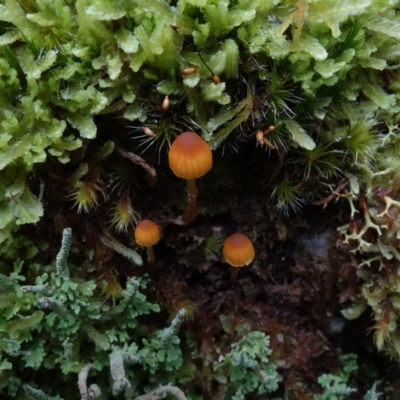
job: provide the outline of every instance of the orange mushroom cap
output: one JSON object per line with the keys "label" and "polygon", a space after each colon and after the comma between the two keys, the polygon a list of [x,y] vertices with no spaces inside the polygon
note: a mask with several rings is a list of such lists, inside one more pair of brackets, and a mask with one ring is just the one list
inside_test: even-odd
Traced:
{"label": "orange mushroom cap", "polygon": [[249,238],[245,235],[241,233],[234,233],[226,239],[223,245],[223,252],[225,259],[227,263],[234,267],[242,267],[250,264],[253,260],[255,256],[255,250],[253,245]]}
{"label": "orange mushroom cap", "polygon": [[212,153],[209,146],[200,136],[193,132],[189,131],[182,133],[175,139],[170,148],[168,156],[169,160],[169,164],[174,174],[181,178],[189,180],[198,178],[206,174],[212,168]]}
{"label": "orange mushroom cap", "polygon": [[134,233],[135,240],[137,244],[141,246],[148,247],[152,246],[158,242],[160,238],[160,230],[158,226],[152,221],[147,219],[144,219],[138,224]]}

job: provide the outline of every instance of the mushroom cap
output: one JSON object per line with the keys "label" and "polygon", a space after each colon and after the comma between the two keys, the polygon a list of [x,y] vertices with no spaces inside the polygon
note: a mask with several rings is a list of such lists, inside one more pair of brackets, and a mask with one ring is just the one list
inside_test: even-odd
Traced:
{"label": "mushroom cap", "polygon": [[190,130],[182,133],[175,139],[170,148],[168,156],[170,167],[176,176],[187,180],[199,178],[207,173],[212,168],[212,153],[209,146],[200,136]]}
{"label": "mushroom cap", "polygon": [[137,226],[135,230],[134,235],[136,243],[140,245],[140,246],[149,247],[155,244],[159,241],[160,237],[160,228],[152,221],[147,219],[143,219]]}
{"label": "mushroom cap", "polygon": [[253,260],[255,256],[255,250],[253,245],[249,238],[245,235],[241,233],[234,233],[225,240],[223,246],[223,252],[225,259],[227,263],[234,267],[242,267],[250,264]]}

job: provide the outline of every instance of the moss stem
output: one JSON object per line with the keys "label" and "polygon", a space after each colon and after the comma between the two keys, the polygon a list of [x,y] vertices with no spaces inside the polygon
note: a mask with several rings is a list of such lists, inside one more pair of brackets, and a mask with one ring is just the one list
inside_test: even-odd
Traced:
{"label": "moss stem", "polygon": [[196,212],[197,197],[197,193],[198,193],[196,184],[195,179],[189,179],[188,181],[187,179],[188,197],[188,202],[186,211],[183,219],[185,224],[189,224],[192,223],[195,218]]}

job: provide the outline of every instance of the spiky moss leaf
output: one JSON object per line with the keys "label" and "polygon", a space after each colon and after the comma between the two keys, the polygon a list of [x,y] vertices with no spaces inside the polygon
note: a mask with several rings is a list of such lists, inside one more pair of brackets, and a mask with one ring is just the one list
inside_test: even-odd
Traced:
{"label": "spiky moss leaf", "polygon": [[[88,15],[86,11],[87,7],[86,0],[76,0],[76,20],[79,27],[79,38],[90,47],[94,47],[98,44],[102,44],[108,41],[113,42],[113,32],[109,30],[107,26],[100,21]],[[91,11],[96,14],[96,7]]]}
{"label": "spiky moss leaf", "polygon": [[18,320],[12,322],[7,325],[5,329],[12,339],[19,339],[20,331],[25,330],[32,328],[36,325],[41,322],[44,316],[44,312],[39,310],[32,314],[31,316],[23,317]]}
{"label": "spiky moss leaf", "polygon": [[126,12],[118,7],[117,5],[112,2],[100,0],[97,0],[95,3],[86,8],[86,12],[93,20],[110,21],[120,19],[125,16]]}
{"label": "spiky moss leaf", "polygon": [[[3,203],[1,204],[0,205],[0,231],[2,231],[9,224],[14,220],[14,217],[10,210],[9,204]],[[0,237],[4,236],[0,234]],[[0,240],[1,244],[2,240]],[[6,234],[6,232],[3,233]]]}
{"label": "spiky moss leaf", "polygon": [[67,163],[70,159],[69,152],[77,149],[81,147],[82,143],[80,139],[75,138],[72,134],[68,136],[64,136],[58,139],[55,139],[53,143],[51,148],[49,148],[48,152],[59,160],[63,164]]}
{"label": "spiky moss leaf", "polygon": [[394,38],[398,40],[400,39],[400,19],[398,18],[393,20],[379,16],[381,17],[376,17],[368,20],[365,25],[370,30],[383,33],[388,36]]}
{"label": "spiky moss leaf", "polygon": [[94,86],[90,86],[84,89],[79,85],[69,87],[60,91],[61,98],[56,97],[52,99],[53,103],[73,113],[83,110],[87,114],[94,115],[101,112],[109,103],[110,101],[105,94],[98,90]]}
{"label": "spiky moss leaf", "polygon": [[328,78],[332,76],[337,72],[341,70],[342,68],[346,66],[346,62],[343,61],[339,62],[335,62],[335,60],[331,59],[327,59],[325,60],[316,62],[314,67],[315,71],[319,73],[323,78]]}
{"label": "spiky moss leaf", "polygon": [[70,113],[67,119],[70,124],[80,132],[81,137],[88,139],[92,139],[96,137],[97,132],[97,128],[91,116],[81,114],[77,113]]}
{"label": "spiky moss leaf", "polygon": [[134,29],[134,32],[140,43],[140,45],[144,51],[146,55],[146,59],[150,61],[154,61],[154,55],[158,55],[162,54],[163,50],[158,39],[162,36],[162,31],[159,29],[153,32],[153,34],[150,38],[143,26],[139,26]]}
{"label": "spiky moss leaf", "polygon": [[308,150],[312,150],[315,148],[316,144],[314,141],[306,132],[296,121],[286,119],[282,121],[285,123],[286,127],[292,136],[292,139],[299,145],[304,148]]}
{"label": "spiky moss leaf", "polygon": [[342,88],[340,88],[340,95],[344,96],[348,101],[352,102],[356,101],[359,95],[360,91],[360,83],[356,82],[357,81],[353,81],[351,82],[347,82],[346,86]]}
{"label": "spiky moss leaf", "polygon": [[271,195],[271,199],[275,200],[275,207],[280,211],[287,215],[289,212],[289,208],[296,212],[301,208],[304,203],[304,200],[301,195],[301,191],[298,185],[294,182],[288,181],[286,180],[282,180],[276,184]]}
{"label": "spiky moss leaf", "polygon": [[16,224],[19,225],[30,223],[34,223],[38,221],[43,215],[43,207],[42,203],[37,200],[32,194],[28,188],[26,188],[23,193],[19,196],[18,200],[10,202],[10,209],[16,219]]}
{"label": "spiky moss leaf", "polygon": [[19,31],[10,31],[0,36],[0,46],[14,43],[16,41],[21,39],[21,35]]}
{"label": "spiky moss leaf", "polygon": [[196,74],[185,76],[183,80],[184,84],[190,88],[194,88],[199,82],[200,81],[200,77],[198,73],[194,73]]}
{"label": "spiky moss leaf", "polygon": [[259,22],[254,22],[256,23],[243,25],[239,27],[237,33],[238,37],[249,49],[250,53],[256,53],[260,51],[262,46],[264,45],[267,39],[266,32],[262,28],[262,24]]}
{"label": "spiky moss leaf", "polygon": [[224,43],[221,50],[225,53],[225,67],[223,71],[225,76],[228,78],[238,78],[239,49],[237,43],[232,39],[227,39]]}
{"label": "spiky moss leaf", "polygon": [[[251,113],[253,104],[253,97],[249,89],[246,99],[242,100],[234,110],[234,118],[230,121],[223,127],[210,137],[206,138],[209,142],[211,148],[214,150],[228,137],[231,132],[248,119]],[[225,118],[221,118],[220,121],[221,121]]]}
{"label": "spiky moss leaf", "polygon": [[205,101],[216,101],[221,104],[225,105],[230,103],[230,96],[224,92],[226,85],[224,82],[217,84],[212,83],[214,82],[208,82],[202,85],[202,95]]}
{"label": "spiky moss leaf", "polygon": [[311,90],[311,93],[314,94],[316,93],[317,89],[323,86],[327,87],[331,87],[335,85],[339,80],[339,76],[334,75],[328,78],[321,78],[314,81],[310,82],[309,83],[308,89]]}
{"label": "spiky moss leaf", "polygon": [[82,63],[78,62],[74,62],[69,65],[62,67],[55,68],[48,72],[47,76],[50,81],[54,80],[54,82],[56,82],[62,80],[68,80],[76,73],[84,73],[83,66],[82,68]]}
{"label": "spiky moss leaf", "polygon": [[367,57],[369,58],[358,59],[357,61],[358,65],[362,67],[363,68],[370,68],[378,70],[384,70],[387,66],[387,62],[384,60],[374,57]]}
{"label": "spiky moss leaf", "polygon": [[30,135],[25,135],[25,136],[13,144],[7,151],[0,154],[0,170],[4,169],[7,165],[11,163],[18,158],[22,157],[26,153],[30,147],[32,139]]}
{"label": "spiky moss leaf", "polygon": [[185,3],[190,4],[194,6],[200,7],[200,8],[205,6],[207,2],[207,0],[186,0],[183,2],[184,1],[180,2],[183,4]]}
{"label": "spiky moss leaf", "polygon": [[[225,68],[226,61],[226,57],[225,52],[224,52],[220,50],[219,51],[213,52],[211,56],[203,55],[202,57],[207,65],[213,72],[214,74],[219,75],[220,75]],[[201,68],[200,71],[202,75],[204,75],[203,68]]]}
{"label": "spiky moss leaf", "polygon": [[[109,76],[99,80],[98,84],[101,89],[105,89],[103,93],[107,99],[107,101],[110,105],[104,108],[99,114],[106,114],[114,112],[119,110],[124,107],[125,107],[126,103],[132,103],[136,98],[135,91],[136,87],[136,83],[131,81],[136,78],[132,74],[130,70],[122,70],[117,79],[113,79]],[[122,95],[122,99],[120,98]]]}
{"label": "spiky moss leaf", "polygon": [[38,59],[35,59],[34,54],[26,47],[22,47],[16,51],[18,59],[22,69],[28,77],[36,80],[40,79],[42,73],[50,68],[55,62],[57,58],[57,52],[52,50],[47,51],[45,54]]}
{"label": "spiky moss leaf", "polygon": [[340,159],[340,152],[330,149],[331,144],[326,144],[319,142],[313,150],[299,151],[295,151],[300,155],[293,162],[304,167],[304,180],[307,181],[311,179],[329,179],[340,174],[340,168],[344,154],[342,154]]}
{"label": "spiky moss leaf", "polygon": [[26,19],[25,13],[18,1],[12,0],[6,0],[5,5],[6,8],[5,17],[8,22],[11,22],[18,28],[22,31],[26,29],[28,30],[32,28],[32,24]]}
{"label": "spiky moss leaf", "polygon": [[116,205],[111,209],[112,219],[111,224],[117,232],[128,232],[128,228],[139,221],[140,215],[133,209],[129,195],[126,195],[121,197]]}
{"label": "spiky moss leaf", "polygon": [[383,59],[393,61],[397,60],[400,56],[400,44],[394,43],[396,44],[392,44],[385,46],[380,47],[376,53],[376,55],[381,59]]}
{"label": "spiky moss leaf", "polygon": [[75,186],[71,198],[74,202],[74,206],[78,206],[78,213],[81,213],[83,211],[87,213],[90,209],[94,208],[98,205],[98,201],[99,194],[105,195],[104,189],[97,183],[92,184],[85,182],[78,182]]}
{"label": "spiky moss leaf", "polygon": [[[311,55],[314,59],[319,60],[323,60],[327,58],[328,54],[324,46],[320,43],[318,39],[310,36],[304,33],[303,32],[300,42],[292,43],[291,50],[296,52],[303,51]],[[293,61],[299,57],[294,55],[288,58]]]}
{"label": "spiky moss leaf", "polygon": [[396,104],[396,94],[389,94],[384,91],[380,86],[372,84],[368,82],[362,82],[361,89],[365,95],[373,101],[377,105],[383,109],[388,109]]}
{"label": "spiky moss leaf", "polygon": [[210,23],[207,23],[203,24],[199,24],[195,27],[198,29],[193,30],[192,34],[193,38],[195,44],[200,47],[205,45],[210,35]]}
{"label": "spiky moss leaf", "polygon": [[163,71],[163,75],[167,71],[172,75],[174,74],[177,65],[177,61],[180,57],[180,53],[184,37],[180,35],[178,36],[171,27],[166,24],[165,21],[156,20],[157,26],[160,33],[163,32],[161,37],[157,37],[154,39],[159,41],[163,48],[162,54],[155,56],[154,67]]}
{"label": "spiky moss leaf", "polygon": [[168,2],[155,0],[136,0],[135,2],[138,7],[142,12],[146,11],[152,14],[157,14],[163,17],[165,21],[169,21],[176,17],[175,12],[175,8],[170,6]]}
{"label": "spiky moss leaf", "polygon": [[138,72],[147,59],[147,53],[142,49],[144,48],[139,48],[134,57],[132,57],[132,60],[129,65],[133,72]]}
{"label": "spiky moss leaf", "polygon": [[57,21],[44,13],[35,13],[33,14],[26,14],[27,19],[33,22],[42,27],[48,27],[56,25]]}
{"label": "spiky moss leaf", "polygon": [[109,76],[111,80],[117,79],[120,74],[123,64],[123,62],[120,57],[116,48],[112,53],[108,53],[102,54],[102,56],[92,61],[92,65],[95,70],[99,70],[104,67],[106,67]]}
{"label": "spiky moss leaf", "polygon": [[341,32],[339,25],[348,19],[352,15],[356,15],[364,13],[367,7],[368,7],[372,4],[372,0],[329,0],[321,2],[312,2],[309,6],[308,13],[310,20],[312,20],[325,23],[331,30],[333,37],[338,38]]}
{"label": "spiky moss leaf", "polygon": [[227,34],[235,27],[246,21],[253,20],[257,12],[253,9],[247,9],[246,11],[233,8],[229,10],[229,1],[225,0],[221,0],[214,4],[206,4],[202,10],[205,21],[211,24],[211,31],[217,36],[223,36]]}
{"label": "spiky moss leaf", "polygon": [[204,256],[209,260],[217,260],[218,258],[217,256],[221,249],[222,248],[223,238],[219,236],[212,236],[205,240],[205,241],[202,248]]}
{"label": "spiky moss leaf", "polygon": [[[0,231],[0,238],[6,232],[6,237],[0,239],[1,244],[0,248],[0,252],[2,259],[14,264],[14,269],[15,273],[12,279],[22,281],[24,280],[22,276],[18,274],[22,267],[23,263],[19,261],[17,262],[14,260],[19,260],[22,258],[27,260],[35,256],[38,252],[38,248],[28,239],[21,234],[15,233],[15,228],[13,225],[12,227],[14,231],[12,233],[8,230],[10,226],[9,224],[6,229]],[[0,267],[4,267],[4,261],[0,265]]]}
{"label": "spiky moss leaf", "polygon": [[351,155],[355,164],[368,164],[374,158],[374,154],[377,149],[377,143],[376,136],[372,131],[374,120],[359,120],[350,124],[352,125],[342,132],[339,128],[335,134],[345,146],[345,151]]}
{"label": "spiky moss leaf", "polygon": [[[10,104],[7,102],[11,101],[19,90],[20,83],[18,77],[17,69],[20,68],[18,62],[12,54],[8,47],[4,45],[2,53],[0,47],[0,88],[7,88],[7,91],[2,91],[0,98],[0,103],[5,105]],[[2,108],[1,112],[4,113],[8,112],[11,113],[11,111],[6,109]],[[4,121],[0,124],[3,125]]]}
{"label": "spiky moss leaf", "polygon": [[118,46],[127,54],[129,54],[134,53],[138,51],[140,42],[139,41],[136,36],[132,33],[121,27],[115,34]]}
{"label": "spiky moss leaf", "polygon": [[356,50],[351,48],[352,49],[347,49],[343,51],[339,57],[337,57],[335,61],[338,63],[344,62],[345,63],[345,67],[341,68],[343,72],[349,72],[352,67],[350,64],[353,59],[354,59],[356,52]]}
{"label": "spiky moss leaf", "polygon": [[[30,170],[35,162],[43,162],[46,157],[45,148],[51,144],[53,140],[60,138],[66,126],[65,121],[61,121],[53,119],[48,123],[41,121],[32,121],[32,104],[28,98],[24,99],[26,113],[22,122],[14,120],[9,120],[6,128],[11,133],[13,133],[15,142],[1,146],[3,152],[0,156],[0,170],[20,158],[24,161],[27,169]],[[20,124],[15,127],[14,123]],[[42,135],[44,131],[47,135]]]}
{"label": "spiky moss leaf", "polygon": [[216,116],[210,119],[207,123],[207,131],[209,132],[213,132],[217,129],[222,125],[224,124],[235,117],[245,106],[245,104],[240,103],[238,106],[233,109],[224,109],[219,112]]}
{"label": "spiky moss leaf", "polygon": [[[59,44],[64,43],[69,41],[71,37],[70,33],[76,31],[76,22],[72,15],[74,11],[74,4],[67,5],[65,0],[55,0],[51,2],[45,1],[41,1],[37,8],[39,12],[35,14],[28,14],[27,18],[39,26],[39,31],[41,27],[43,27],[42,34],[43,39],[40,43],[42,46],[50,48],[56,46],[60,48]],[[48,29],[51,25],[51,31],[54,35],[48,35]]]}
{"label": "spiky moss leaf", "polygon": [[127,108],[123,115],[125,119],[132,121],[139,120],[137,121],[144,122],[147,118],[147,117],[143,109],[139,103],[135,103]]}
{"label": "spiky moss leaf", "polygon": [[9,12],[8,11],[6,6],[2,4],[0,4],[0,21],[11,22],[12,22],[12,18]]}
{"label": "spiky moss leaf", "polygon": [[115,144],[113,141],[109,140],[108,140],[97,150],[93,157],[93,160],[102,160],[109,156],[113,152],[115,148]]}

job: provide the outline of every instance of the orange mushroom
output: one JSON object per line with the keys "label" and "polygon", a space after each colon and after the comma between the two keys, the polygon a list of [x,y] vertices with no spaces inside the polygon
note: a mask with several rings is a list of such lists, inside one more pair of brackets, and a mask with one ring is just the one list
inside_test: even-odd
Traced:
{"label": "orange mushroom", "polygon": [[248,266],[253,260],[255,256],[255,250],[253,245],[249,238],[245,235],[241,233],[234,233],[225,240],[223,246],[223,254],[226,262],[232,266],[231,271],[231,282],[235,282],[237,277],[238,271],[238,267]]}
{"label": "orange mushroom", "polygon": [[154,254],[152,246],[156,244],[159,240],[161,235],[160,228],[152,221],[147,219],[143,219],[137,226],[134,233],[135,240],[138,245],[142,246],[147,248],[148,261],[150,264],[154,262]]}
{"label": "orange mushroom", "polygon": [[189,224],[193,221],[195,217],[197,197],[197,188],[195,179],[204,175],[212,168],[212,153],[209,146],[200,136],[193,132],[189,131],[182,133],[175,139],[170,148],[168,156],[170,167],[176,176],[187,180],[188,194],[188,200],[187,209],[183,218],[184,224]]}

